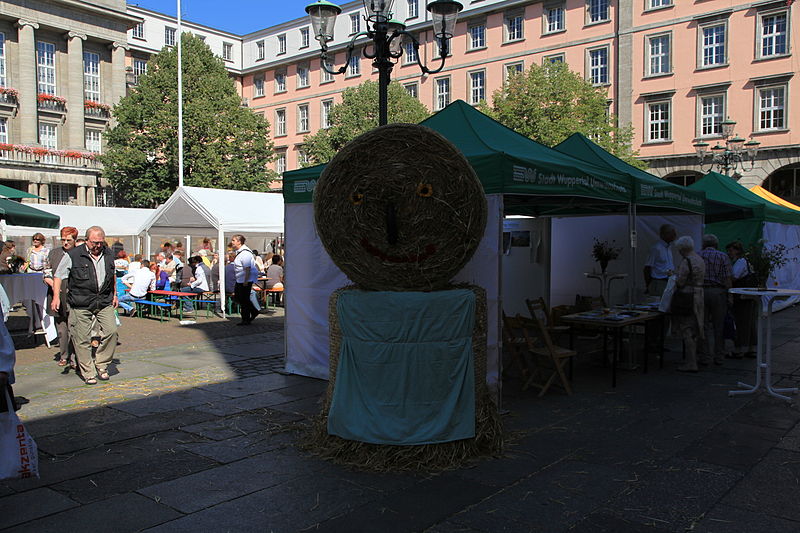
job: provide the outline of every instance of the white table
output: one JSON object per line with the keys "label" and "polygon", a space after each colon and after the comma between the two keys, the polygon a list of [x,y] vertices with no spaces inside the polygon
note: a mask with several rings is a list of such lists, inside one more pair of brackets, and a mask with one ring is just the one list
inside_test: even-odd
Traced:
{"label": "white table", "polygon": [[26,273],[22,274],[16,274],[0,275],[0,283],[5,291],[11,304],[22,303],[26,308],[29,318],[29,333],[34,333],[40,324],[45,332],[45,337],[48,343],[55,338],[55,328],[53,320],[46,312],[48,286],[43,282],[43,273]]}
{"label": "white table", "polygon": [[586,272],[584,274],[587,278],[596,279],[601,283],[601,297],[603,298],[604,306],[609,307],[610,305],[610,282],[616,279],[623,279],[627,277],[628,273],[590,272],[592,273]]}
{"label": "white table", "polygon": [[746,389],[729,391],[730,396],[756,393],[762,387],[762,373],[764,374],[763,385],[767,393],[775,397],[789,401],[793,398],[779,393],[796,393],[798,388],[774,388],[772,384],[771,355],[772,340],[771,319],[773,303],[777,300],[787,298],[791,296],[800,295],[800,290],[783,289],[732,288],[730,292],[744,298],[755,299],[758,304],[757,352],[756,365],[756,383],[752,385],[739,382],[738,386]]}

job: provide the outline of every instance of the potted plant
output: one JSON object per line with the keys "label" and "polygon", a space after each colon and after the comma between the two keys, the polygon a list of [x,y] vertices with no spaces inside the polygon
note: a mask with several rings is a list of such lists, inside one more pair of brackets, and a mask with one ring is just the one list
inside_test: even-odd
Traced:
{"label": "potted plant", "polygon": [[748,262],[758,288],[766,291],[769,278],[773,273],[787,264],[791,261],[796,261],[796,258],[790,257],[788,253],[798,247],[788,247],[781,243],[772,245],[767,245],[762,238],[758,241],[750,245],[745,253],[745,258]]}
{"label": "potted plant", "polygon": [[594,238],[594,243],[592,249],[592,255],[595,260],[600,263],[601,271],[605,274],[609,261],[617,259],[622,249],[623,248],[612,246],[616,242],[613,240],[609,242],[608,240],[601,241],[597,238]]}

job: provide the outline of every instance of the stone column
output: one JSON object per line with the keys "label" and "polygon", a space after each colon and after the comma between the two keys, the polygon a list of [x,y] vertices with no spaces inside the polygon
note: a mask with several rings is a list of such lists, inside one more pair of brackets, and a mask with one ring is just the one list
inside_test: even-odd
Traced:
{"label": "stone column", "polygon": [[97,206],[96,197],[96,187],[90,186],[86,186],[86,204],[84,205],[91,206]]}
{"label": "stone column", "polygon": [[82,206],[88,205],[86,203],[86,187],[80,184],[77,188],[77,195],[76,202],[77,200],[77,205]]}
{"label": "stone column", "polygon": [[615,113],[618,117],[619,126],[624,127],[632,123],[633,115],[633,69],[634,35],[632,31],[634,19],[635,3],[630,0],[621,0],[618,4],[618,33],[616,61],[614,68],[617,73],[615,101]]}
{"label": "stone column", "polygon": [[71,31],[64,36],[67,41],[67,70],[68,74],[66,88],[67,110],[65,133],[65,147],[80,150],[84,149],[84,89],[83,42],[88,36]]}
{"label": "stone column", "polygon": [[[28,191],[34,193],[32,194],[37,194],[43,199],[39,202],[49,203],[49,187],[47,183],[38,184],[38,192],[34,191]],[[31,184],[35,186],[37,184]]]}
{"label": "stone column", "polygon": [[38,143],[37,86],[36,59],[36,49],[34,31],[39,28],[38,23],[21,19],[16,24],[18,31],[18,56],[19,70],[18,83],[19,97],[20,143],[30,145]]}
{"label": "stone column", "polygon": [[110,98],[105,102],[111,105],[115,105],[126,93],[126,79],[125,62],[126,52],[129,48],[126,43],[118,42],[114,42],[110,47],[112,52],[111,71],[111,85]]}

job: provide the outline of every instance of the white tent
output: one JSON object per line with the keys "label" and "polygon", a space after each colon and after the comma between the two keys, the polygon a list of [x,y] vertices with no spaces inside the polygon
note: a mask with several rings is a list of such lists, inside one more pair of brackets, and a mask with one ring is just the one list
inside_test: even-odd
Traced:
{"label": "white tent", "polygon": [[[116,237],[131,236],[135,247],[138,243],[139,229],[142,225],[155,210],[149,209],[80,206],[49,204],[31,204],[34,208],[59,216],[61,227],[70,226],[77,228],[79,235],[83,236],[88,228],[95,225],[102,227],[108,237]],[[27,227],[10,225],[4,227],[4,236],[29,237],[38,231],[47,237],[54,237],[59,235],[59,229]],[[138,249],[130,248],[137,253]]]}
{"label": "white tent", "polygon": [[[284,213],[283,198],[281,194],[193,187],[184,186],[177,189],[165,203],[158,207],[140,227],[139,232],[145,234],[145,254],[151,256],[150,243],[151,235],[185,235],[189,237],[206,237],[214,229],[218,235],[218,248],[225,247],[225,234],[242,234],[246,236],[261,235],[278,236],[284,232]],[[223,268],[219,268],[220,288],[225,286],[224,258],[220,257]],[[188,242],[186,250],[191,249]]]}

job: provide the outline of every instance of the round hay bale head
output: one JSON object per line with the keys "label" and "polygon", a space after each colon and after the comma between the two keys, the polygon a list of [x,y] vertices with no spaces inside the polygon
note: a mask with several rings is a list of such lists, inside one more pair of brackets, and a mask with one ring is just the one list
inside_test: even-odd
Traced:
{"label": "round hay bale head", "polygon": [[487,210],[483,188],[469,163],[456,147],[435,131],[419,125],[392,124],[369,131],[346,145],[327,166],[317,183],[314,194],[314,212],[316,227],[325,248],[338,267],[363,290],[432,290],[444,288],[452,277],[468,262],[482,238],[486,222]]}

